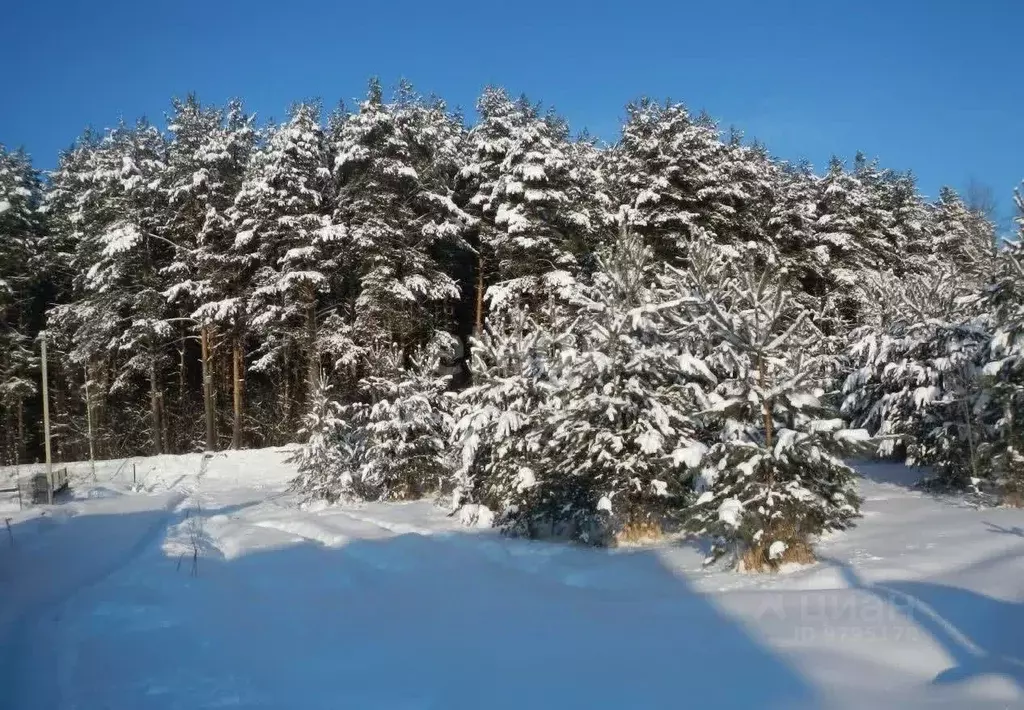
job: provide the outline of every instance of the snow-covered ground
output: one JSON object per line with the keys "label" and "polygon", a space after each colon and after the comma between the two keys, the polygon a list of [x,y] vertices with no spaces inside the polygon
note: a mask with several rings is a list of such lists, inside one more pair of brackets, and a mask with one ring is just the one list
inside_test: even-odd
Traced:
{"label": "snow-covered ground", "polygon": [[864,517],[856,528],[821,543],[819,564],[777,575],[756,576],[701,569],[701,551],[682,543],[608,551],[505,539],[489,530],[467,529],[428,502],[302,510],[285,487],[294,472],[283,449],[148,459],[72,467],[75,489],[57,505],[20,510],[4,502],[10,532],[0,528],[0,707],[13,709],[264,708],[303,710],[318,708],[1024,708],[1024,510],[980,509],[913,491],[893,478],[907,474],[897,467],[863,466]]}

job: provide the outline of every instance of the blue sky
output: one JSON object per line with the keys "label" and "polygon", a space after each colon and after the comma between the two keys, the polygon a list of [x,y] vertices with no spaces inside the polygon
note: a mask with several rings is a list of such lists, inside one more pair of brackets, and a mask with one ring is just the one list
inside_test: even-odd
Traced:
{"label": "blue sky", "polygon": [[387,86],[407,76],[421,93],[436,93],[469,110],[483,85],[494,82],[555,107],[577,128],[614,141],[626,102],[640,95],[671,97],[764,141],[774,154],[790,159],[807,158],[820,168],[833,152],[849,158],[859,149],[891,168],[915,170],[925,194],[934,195],[942,183],[962,187],[972,177],[993,187],[1004,215],[1010,213],[1012,192],[1024,176],[1024,71],[1020,51],[1024,4],[1018,0],[632,0],[625,2],[558,0],[395,1],[227,0],[95,3],[62,1],[8,2],[0,59],[6,78],[0,101],[0,143],[27,147],[41,167],[53,167],[57,153],[88,125],[103,128],[142,115],[161,121],[172,96],[195,90],[206,103],[239,96],[263,118],[284,116],[291,101],[320,96],[327,105],[361,98],[370,75],[379,75]]}

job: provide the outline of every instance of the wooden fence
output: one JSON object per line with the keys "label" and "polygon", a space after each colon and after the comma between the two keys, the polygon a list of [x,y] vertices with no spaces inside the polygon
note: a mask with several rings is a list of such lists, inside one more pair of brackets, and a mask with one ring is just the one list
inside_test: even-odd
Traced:
{"label": "wooden fence", "polygon": [[[14,486],[0,489],[0,493],[17,493],[20,507],[29,504],[47,503],[50,499],[49,482],[46,472],[39,472],[17,478]],[[54,495],[68,488],[69,484],[68,468],[53,469],[52,475]]]}

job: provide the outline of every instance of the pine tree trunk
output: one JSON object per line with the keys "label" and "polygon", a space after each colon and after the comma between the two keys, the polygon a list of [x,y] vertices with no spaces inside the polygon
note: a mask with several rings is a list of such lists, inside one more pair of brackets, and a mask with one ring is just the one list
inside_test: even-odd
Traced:
{"label": "pine tree trunk", "polygon": [[202,369],[206,438],[206,451],[216,451],[216,435],[214,389],[213,376],[210,359],[209,336],[209,327],[204,325],[201,329],[201,347]]}
{"label": "pine tree trunk", "polygon": [[3,448],[0,452],[0,465],[16,465],[19,463],[16,451],[17,444],[14,440],[16,433],[16,427],[11,425],[12,412],[6,408],[0,407],[1,416],[0,421],[2,421],[4,435]]}
{"label": "pine tree trunk", "polygon": [[1008,456],[1007,465],[1009,465],[1009,460],[1012,456],[1015,445],[1015,424],[1014,420],[1012,394],[1007,400],[1005,408],[1006,431]]}
{"label": "pine tree trunk", "polygon": [[290,427],[291,407],[292,403],[291,398],[291,389],[292,369],[290,366],[290,360],[286,349],[284,357],[283,376],[283,396],[281,405],[282,407],[282,423],[285,430]]}
{"label": "pine tree trunk", "polygon": [[971,422],[970,409],[965,397],[961,402],[963,408],[964,420],[967,430],[969,450],[971,475],[976,479],[978,478],[977,465],[977,460],[975,447],[973,427]]}
{"label": "pine tree trunk", "polygon": [[232,448],[239,450],[242,446],[242,400],[244,384],[243,356],[240,338],[236,336],[233,342],[232,366],[233,370],[233,412],[232,435]]}
{"label": "pine tree trunk", "polygon": [[311,305],[308,309],[307,314],[307,336],[309,351],[309,357],[307,377],[307,402],[312,403],[314,394],[318,386],[320,365],[320,359],[317,344],[317,331],[315,305]]}
{"label": "pine tree trunk", "polygon": [[[173,441],[176,446],[190,439],[190,427],[187,422],[187,414],[188,408],[186,386],[186,357],[187,335],[183,329],[180,345],[179,355],[178,388],[178,400],[177,417],[173,423],[167,422],[165,428],[166,432],[167,450],[169,454],[175,447],[170,446]],[[168,419],[165,410],[165,421]]]}
{"label": "pine tree trunk", "polygon": [[164,452],[169,454],[174,452],[171,437],[171,426],[168,420],[166,400],[165,399],[165,393],[161,390],[158,397],[159,408],[163,435],[163,448]]}
{"label": "pine tree trunk", "polygon": [[186,336],[183,332],[179,352],[179,399],[183,402],[185,398],[186,388]]}
{"label": "pine tree trunk", "polygon": [[484,259],[482,253],[479,253],[477,261],[476,307],[475,314],[475,334],[479,336],[482,332],[483,328],[484,312]]}
{"label": "pine tree trunk", "polygon": [[23,460],[26,448],[25,431],[24,401],[19,398],[16,410],[17,441],[14,453],[15,459],[14,464],[20,464]]}
{"label": "pine tree trunk", "polygon": [[102,360],[99,378],[100,383],[99,390],[101,394],[99,406],[94,409],[96,414],[97,432],[99,439],[99,445],[97,449],[97,455],[101,458],[109,458],[112,448],[108,434],[104,435],[104,428],[108,426],[109,419],[106,394],[109,390],[109,360]]}
{"label": "pine tree trunk", "polygon": [[[773,431],[773,424],[772,407],[770,401],[764,400],[762,404],[766,441],[767,448],[771,449],[773,445],[774,432]],[[763,355],[758,354],[759,385],[763,393],[765,389],[766,377],[766,370]]]}
{"label": "pine tree trunk", "polygon": [[[71,384],[71,376],[65,374],[63,370],[58,364],[50,363],[49,368],[50,383],[49,387],[52,395],[53,415],[50,422],[58,422],[71,418],[72,409],[69,405],[66,391]],[[65,455],[70,451],[65,447],[78,446],[77,442],[73,444],[64,437],[55,437],[53,441],[56,447],[57,460],[66,460]]]}
{"label": "pine tree trunk", "polygon": [[158,387],[155,359],[151,359],[149,376],[150,382],[150,388],[151,410],[153,425],[152,437],[154,449],[154,453],[158,455],[163,453],[162,422],[160,407],[160,398]]}
{"label": "pine tree trunk", "polygon": [[89,457],[93,478],[96,479],[95,462],[95,448],[94,417],[88,365],[84,366],[84,373],[85,381],[84,385],[86,402],[87,426],[87,430],[89,453]]}

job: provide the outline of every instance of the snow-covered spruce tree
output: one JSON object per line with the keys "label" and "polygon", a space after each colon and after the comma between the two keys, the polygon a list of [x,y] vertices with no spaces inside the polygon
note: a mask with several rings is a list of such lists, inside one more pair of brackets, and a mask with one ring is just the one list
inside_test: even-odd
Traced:
{"label": "snow-covered spruce tree", "polygon": [[858,153],[852,170],[848,170],[840,159],[833,157],[825,174],[815,181],[816,197],[811,242],[806,246],[815,256],[816,265],[811,272],[797,273],[808,292],[815,297],[829,299],[840,315],[847,333],[874,305],[862,300],[862,292],[858,287],[862,275],[887,270],[903,273],[902,258],[903,244],[897,243],[901,235],[894,227],[894,218],[890,210],[890,188],[895,176],[887,171],[880,171]]}
{"label": "snow-covered spruce tree", "polygon": [[1024,197],[1019,191],[1015,198],[1019,213],[1017,220],[1020,235],[999,257],[993,282],[986,292],[982,302],[991,314],[992,335],[984,369],[984,392],[991,400],[996,419],[991,442],[982,451],[991,482],[1006,502],[1011,505],[1024,506],[1024,400]]}
{"label": "snow-covered spruce tree", "polygon": [[[521,298],[532,300],[548,281],[543,275],[553,272],[578,274],[580,270],[579,256],[589,251],[590,222],[587,213],[580,209],[582,193],[574,183],[568,156],[570,148],[567,124],[553,113],[528,122],[514,137],[513,145],[501,166],[501,175],[492,196],[496,208],[495,223],[498,228],[493,246],[497,271],[496,281],[506,294],[519,294]],[[491,305],[495,305],[494,296],[490,296]]]}
{"label": "snow-covered spruce tree", "polygon": [[759,273],[738,263],[731,277],[716,291],[706,290],[685,273],[678,276],[691,284],[688,300],[691,316],[696,323],[704,319],[718,339],[712,359],[724,375],[711,397],[713,403],[707,412],[720,437],[705,454],[700,474],[694,478],[697,497],[689,516],[688,525],[699,534],[711,534],[716,540],[710,560],[732,552],[742,568],[756,570],[811,558],[813,537],[825,531],[847,528],[858,513],[859,499],[854,489],[854,472],[842,459],[855,441],[867,436],[865,431],[851,430],[822,402],[822,360],[814,347],[820,336],[782,281],[783,275],[771,269]]}
{"label": "snow-covered spruce tree", "polygon": [[787,270],[794,284],[798,286],[797,298],[817,299],[827,295],[828,278],[827,271],[830,258],[828,247],[818,243],[815,230],[817,217],[817,178],[808,164],[784,165],[776,177],[778,198],[772,207],[769,222],[780,262]]}
{"label": "snow-covered spruce tree", "polygon": [[677,518],[690,499],[689,468],[698,465],[704,449],[699,412],[710,406],[706,393],[716,382],[703,362],[683,347],[662,309],[674,307],[674,301],[662,301],[652,252],[639,237],[625,232],[601,258],[592,282],[577,293],[567,318],[549,324],[553,331],[573,330],[577,335],[574,347],[563,349],[552,363],[545,417],[536,422],[530,436],[536,440],[535,464],[510,481],[499,475],[491,483],[507,502],[500,518],[507,531],[532,537],[564,537],[599,546],[660,536],[667,518]]}
{"label": "snow-covered spruce tree", "polygon": [[939,484],[965,487],[980,476],[979,445],[985,440],[984,402],[979,399],[978,369],[989,338],[985,321],[966,299],[970,294],[961,270],[936,264],[929,273],[896,277],[891,274],[864,277],[864,298],[877,304],[873,319],[851,332],[850,355],[854,368],[845,380],[842,413],[853,425],[865,428],[878,439],[878,455],[902,454],[908,465],[931,467]]}
{"label": "snow-covered spruce tree", "polygon": [[986,476],[981,459],[992,423],[987,398],[982,396],[978,374],[991,334],[987,314],[994,307],[977,298],[994,266],[993,227],[969,211],[954,192],[943,188],[939,201],[927,207],[921,228],[933,243],[922,252],[919,237],[900,237],[909,250],[901,276],[868,272],[861,275],[860,301],[874,305],[851,335],[849,351],[854,366],[844,385],[843,414],[857,426],[864,426],[880,438],[879,455],[888,456],[898,453],[911,465],[929,466],[935,476],[930,481],[943,486],[972,487]]}
{"label": "snow-covered spruce tree", "polygon": [[888,270],[899,276],[908,273],[924,273],[928,268],[929,258],[933,253],[935,245],[929,227],[931,209],[917,189],[916,179],[912,173],[897,173],[885,170],[886,178],[881,186],[882,199],[890,217],[887,226],[890,243],[894,245],[894,252],[882,261],[882,271]]}

